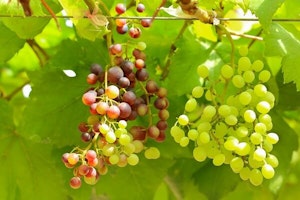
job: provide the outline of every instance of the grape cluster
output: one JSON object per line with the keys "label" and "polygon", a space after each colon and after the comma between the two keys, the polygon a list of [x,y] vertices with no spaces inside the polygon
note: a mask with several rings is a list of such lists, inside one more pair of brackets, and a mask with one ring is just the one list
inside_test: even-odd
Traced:
{"label": "grape cluster", "polygon": [[[131,38],[139,38],[141,34],[141,27],[147,28],[151,26],[151,19],[146,18],[139,21],[133,20],[134,19],[129,19],[117,18],[115,21],[117,28],[116,26],[116,31],[120,34],[124,34],[128,32]],[[115,7],[115,10],[118,15],[121,15],[125,13],[126,11],[126,5],[122,3],[118,3]],[[145,9],[145,5],[141,3],[138,3],[136,6],[136,11],[139,13],[143,13]]]}
{"label": "grape cluster", "polygon": [[[169,114],[167,109],[169,102],[166,96],[167,92],[165,88],[159,87],[155,81],[149,79],[149,75],[146,69],[145,59],[146,57],[143,51],[146,47],[146,43],[140,42],[132,49],[132,55],[126,55],[129,50],[129,45],[114,44],[108,49],[115,65],[109,65],[104,69],[98,64],[93,64],[86,80],[92,86],[82,95],[82,100],[83,104],[89,107],[90,115],[86,122],[80,123],[78,127],[81,133],[81,137],[82,141],[88,143],[87,147],[83,149],[77,147],[70,153],[63,154],[62,160],[66,167],[73,168],[74,176],[70,181],[70,186],[75,189],[80,187],[82,178],[88,184],[94,184],[98,181],[99,176],[107,173],[109,165],[116,165],[120,167],[124,167],[128,164],[135,165],[139,162],[139,153],[144,152],[144,156],[148,159],[159,159],[160,153],[156,147],[146,147],[146,142],[149,137],[158,142],[164,141],[165,137],[165,131],[168,125],[167,121]],[[148,120],[148,126],[131,126],[129,129],[129,121],[135,120],[139,118]],[[126,51],[122,50],[126,46]]]}
{"label": "grape cluster", "polygon": [[251,61],[248,56],[248,48],[239,48],[240,57],[236,66],[231,66],[226,64],[221,67],[217,82],[212,82],[209,69],[202,65],[196,68],[202,84],[194,87],[190,96],[185,105],[185,110],[183,114],[178,117],[176,123],[171,129],[171,134],[175,141],[183,147],[188,146],[189,142],[194,142],[193,157],[200,162],[210,158],[215,166],[219,166],[223,164],[229,164],[233,172],[239,174],[242,180],[248,180],[255,186],[262,184],[264,178],[271,179],[275,173],[274,168],[278,167],[278,160],[275,155],[271,154],[273,147],[279,140],[278,134],[271,132],[273,126],[271,117],[268,113],[274,106],[275,97],[267,88],[265,84],[270,78],[271,74],[268,70],[264,69],[264,63],[260,60]]}

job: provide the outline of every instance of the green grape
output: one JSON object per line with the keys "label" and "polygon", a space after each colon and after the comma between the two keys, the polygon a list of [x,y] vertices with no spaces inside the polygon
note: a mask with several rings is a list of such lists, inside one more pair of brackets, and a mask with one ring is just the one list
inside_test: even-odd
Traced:
{"label": "green grape", "polygon": [[229,136],[226,141],[225,140],[224,146],[226,150],[232,151],[236,150],[237,147],[239,143],[239,140],[236,138],[232,136]]}
{"label": "green grape", "polygon": [[147,46],[145,42],[139,42],[138,41],[137,46],[136,48],[142,51],[146,49]]}
{"label": "green grape", "polygon": [[221,74],[225,79],[229,79],[233,76],[234,72],[234,69],[230,66],[226,64],[227,65],[223,65],[221,69]]}
{"label": "green grape", "polygon": [[111,129],[107,124],[100,124],[99,127],[99,131],[104,135],[108,133]]}
{"label": "green grape", "polygon": [[255,77],[255,75],[253,71],[249,70],[248,70],[244,72],[243,75],[244,81],[247,83],[252,83],[254,81]]}
{"label": "green grape", "polygon": [[231,115],[238,116],[239,114],[239,109],[238,108],[234,106],[230,106],[230,111]]}
{"label": "green grape", "polygon": [[209,70],[206,66],[202,65],[200,65],[199,67],[198,65],[197,72],[199,76],[199,77],[203,78],[207,78],[209,74]]}
{"label": "green grape", "polygon": [[205,107],[203,111],[203,115],[207,118],[213,118],[211,117],[215,116],[216,112],[216,108],[213,106],[209,105]]}
{"label": "green grape", "polygon": [[267,159],[266,157],[266,162],[274,168],[275,168],[279,165],[279,161],[278,161],[277,157],[271,154],[268,154]]}
{"label": "green grape", "polygon": [[205,132],[201,132],[199,135],[197,139],[197,143],[200,144],[206,144],[210,141],[210,137],[209,133],[204,131]]}
{"label": "green grape", "polygon": [[264,63],[260,60],[257,60],[253,62],[251,68],[253,70],[256,72],[260,72],[264,67]]}
{"label": "green grape", "polygon": [[261,185],[263,181],[263,176],[260,170],[258,169],[252,169],[250,175],[249,179],[252,185],[253,184],[255,186]]}
{"label": "green grape", "polygon": [[201,162],[205,160],[206,160],[207,157],[206,152],[204,147],[203,147],[197,146],[199,147],[194,148],[193,152],[193,156],[196,161]]}
{"label": "green grape", "polygon": [[252,99],[252,97],[250,93],[246,91],[244,92],[243,92],[238,96],[240,104],[245,105],[251,104],[250,103]]}
{"label": "green grape", "polygon": [[274,104],[275,100],[275,96],[270,92],[268,91],[265,96],[265,98],[264,96],[265,101],[269,102],[270,104]]}
{"label": "green grape", "polygon": [[271,107],[269,103],[265,101],[262,101],[260,102],[256,105],[256,109],[259,113],[264,114],[268,113],[270,111]]}
{"label": "green grape", "polygon": [[254,145],[258,145],[262,143],[263,141],[263,136],[259,133],[254,132],[254,133],[251,134],[250,139],[251,143],[256,144]]}
{"label": "green grape", "polygon": [[139,162],[139,157],[135,154],[130,154],[130,156],[128,156],[127,160],[128,164],[134,166],[138,164]]}
{"label": "green grape", "polygon": [[241,71],[245,71],[250,70],[251,66],[251,62],[249,58],[247,57],[240,57],[238,61],[238,69]]}
{"label": "green grape", "polygon": [[129,144],[130,143],[132,139],[131,138],[128,134],[121,134],[118,141],[121,145],[125,145],[124,146]]}
{"label": "green grape", "polygon": [[266,141],[267,141],[271,144],[276,144],[279,140],[279,138],[277,134],[275,133],[268,133],[266,136]]}
{"label": "green grape", "polygon": [[234,77],[233,75],[232,81],[233,85],[237,88],[241,88],[245,86],[245,82],[242,76],[240,75],[235,75]]}
{"label": "green grape", "polygon": [[249,168],[250,167],[245,167],[242,169],[241,170],[239,174],[241,179],[245,181],[249,179],[251,171]]}
{"label": "green grape", "polygon": [[240,126],[236,131],[237,136],[241,138],[243,138],[247,136],[248,136],[249,133],[248,128],[247,128],[244,126]]}
{"label": "green grape", "polygon": [[184,134],[184,130],[177,126],[173,126],[170,131],[172,137],[176,138],[180,138],[184,137],[185,133]]}
{"label": "green grape", "polygon": [[192,92],[192,96],[195,98],[201,98],[203,96],[204,92],[204,91],[203,87],[199,86],[197,86],[193,88]]}
{"label": "green grape", "polygon": [[187,125],[189,123],[189,119],[187,115],[183,114],[179,116],[178,119],[178,123],[183,126]]}
{"label": "green grape", "polygon": [[123,147],[123,151],[128,155],[132,154],[133,152],[134,154],[135,149],[135,145],[131,143],[128,144],[124,146]]}
{"label": "green grape", "polygon": [[160,156],[160,151],[155,147],[151,147],[147,149],[146,149],[144,153],[145,158],[150,159],[158,159]]}
{"label": "green grape", "polygon": [[226,117],[225,118],[226,125],[227,124],[231,126],[236,125],[238,121],[237,117],[233,115],[229,115]]}
{"label": "green grape", "polygon": [[222,138],[227,134],[228,130],[228,128],[226,124],[222,122],[220,123],[218,123],[215,127],[215,136],[218,138]]}
{"label": "green grape", "polygon": [[197,140],[199,133],[196,129],[190,129],[187,134],[189,139],[193,141]]}
{"label": "green grape", "polygon": [[218,109],[219,116],[220,114],[222,117],[226,117],[227,116],[231,113],[231,109],[230,106],[223,104],[225,105],[221,105]]}
{"label": "green grape", "polygon": [[114,132],[113,131],[109,131],[105,136],[106,141],[109,143],[114,143],[116,140],[116,136]]}
{"label": "green grape", "polygon": [[125,130],[127,129],[125,129],[127,126],[127,122],[124,120],[120,120],[118,123],[119,128],[121,128]]}
{"label": "green grape", "polygon": [[117,164],[119,161],[119,155],[115,154],[111,155],[109,158],[109,162],[113,165]]}
{"label": "green grape", "polygon": [[258,120],[259,118],[259,122],[266,124],[273,122],[272,121],[272,119],[270,115],[268,114],[263,114],[259,115],[259,116]]}
{"label": "green grape", "polygon": [[116,149],[116,146],[113,144],[107,144],[103,146],[102,151],[103,155],[108,156],[109,156],[113,155]]}
{"label": "green grape", "polygon": [[211,130],[212,127],[210,123],[208,122],[201,122],[197,127],[197,131],[200,133],[204,131],[208,131]]}
{"label": "green grape", "polygon": [[184,147],[188,146],[189,142],[189,138],[187,137],[182,137],[180,140],[179,145],[180,143],[180,146]]}
{"label": "green grape", "polygon": [[216,155],[215,156],[213,159],[213,164],[216,166],[221,166],[225,161],[225,155],[221,153],[220,153]]}
{"label": "green grape", "polygon": [[261,148],[257,148],[253,153],[253,159],[259,161],[263,161],[266,157],[266,152],[265,150]]}
{"label": "green grape", "polygon": [[217,145],[215,141],[211,140],[213,141],[211,141],[207,144],[205,145],[207,156],[207,157],[212,159],[217,155],[221,153],[217,146],[215,145]]}
{"label": "green grape", "polygon": [[253,158],[253,155],[250,155],[248,158],[248,163],[251,168],[259,168],[263,166],[264,162],[262,161],[258,161]]}
{"label": "green grape", "polygon": [[261,169],[262,174],[264,178],[269,179],[273,178],[275,174],[274,168],[270,165],[268,164],[264,164]]}
{"label": "green grape", "polygon": [[271,77],[271,73],[267,70],[264,70],[260,72],[259,75],[259,80],[264,83],[269,81],[270,77]]}
{"label": "green grape", "polygon": [[267,129],[265,124],[263,123],[256,123],[254,127],[255,132],[259,133],[264,134],[266,133],[266,129]]}
{"label": "green grape", "polygon": [[135,149],[134,153],[141,153],[139,152],[143,151],[144,147],[144,145],[142,141],[138,140],[134,140],[133,142],[132,140],[132,143],[135,147]]}
{"label": "green grape", "polygon": [[190,112],[194,111],[197,107],[198,104],[197,103],[196,99],[192,98],[191,98],[186,102],[185,107],[185,111]]}
{"label": "green grape", "polygon": [[264,97],[267,93],[267,89],[265,85],[261,84],[257,84],[256,86],[255,84],[254,90],[254,94],[259,97]]}
{"label": "green grape", "polygon": [[213,94],[217,93],[213,90],[213,93],[211,90],[207,90],[205,94],[205,98],[207,101],[211,101],[215,99],[215,95]]}
{"label": "green grape", "polygon": [[247,56],[248,54],[248,47],[246,46],[241,46],[238,51],[239,51],[240,56]]}
{"label": "green grape", "polygon": [[266,152],[271,152],[273,149],[273,145],[269,142],[266,140],[264,140],[263,144],[262,148],[263,147]]}
{"label": "green grape", "polygon": [[244,162],[242,158],[238,157],[235,157],[231,160],[230,165],[230,166],[233,171],[233,172],[238,173],[242,170],[244,166]]}
{"label": "green grape", "polygon": [[256,118],[256,113],[252,110],[246,110],[244,113],[244,120],[249,123],[252,123]]}
{"label": "green grape", "polygon": [[251,149],[250,145],[246,142],[242,142],[238,144],[235,150],[235,151],[238,155],[243,156],[248,155]]}

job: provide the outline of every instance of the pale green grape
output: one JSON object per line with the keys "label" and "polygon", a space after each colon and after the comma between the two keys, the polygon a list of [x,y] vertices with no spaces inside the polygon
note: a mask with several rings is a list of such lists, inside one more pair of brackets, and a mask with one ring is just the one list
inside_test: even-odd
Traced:
{"label": "pale green grape", "polygon": [[241,71],[245,71],[250,70],[251,66],[251,62],[249,58],[247,57],[240,57],[238,61],[238,69]]}
{"label": "pale green grape", "polygon": [[263,181],[263,176],[260,170],[258,169],[252,169],[250,175],[249,179],[251,183],[255,186],[261,185]]}
{"label": "pale green grape", "polygon": [[247,128],[244,126],[240,126],[236,131],[237,136],[241,138],[248,136],[249,132],[248,128]]}
{"label": "pale green grape", "polygon": [[111,131],[107,132],[107,134],[105,136],[106,141],[109,143],[114,143],[116,140],[116,136],[114,132],[112,131]]}
{"label": "pale green grape", "polygon": [[127,159],[128,164],[134,166],[138,164],[139,162],[139,157],[135,154],[130,154]]}
{"label": "pale green grape", "polygon": [[269,112],[271,108],[270,104],[269,103],[265,101],[263,101],[259,102],[256,106],[256,110],[260,113],[265,114]]}
{"label": "pale green grape", "polygon": [[234,106],[230,106],[230,111],[231,115],[238,116],[239,114],[239,109],[238,108]]}
{"label": "pale green grape", "polygon": [[250,167],[253,168],[259,168],[263,166],[264,162],[262,161],[258,161],[253,158],[253,155],[250,155],[248,158],[248,162]]}
{"label": "pale green grape", "polygon": [[255,84],[254,90],[254,94],[259,97],[264,97],[267,93],[267,89],[265,85],[261,84],[257,84],[256,86]]}
{"label": "pale green grape", "polygon": [[216,108],[213,106],[209,105],[205,107],[203,111],[203,116],[204,114],[206,118],[213,118],[211,117],[215,116],[216,112]]}
{"label": "pale green grape", "polygon": [[180,138],[184,136],[185,135],[184,130],[177,126],[173,126],[170,131],[172,137],[173,135],[174,139],[176,137],[180,137]]}
{"label": "pale green grape", "polygon": [[249,168],[250,167],[244,167],[240,172],[239,174],[241,179],[245,181],[249,179],[251,171]]}
{"label": "pale green grape", "polygon": [[186,102],[185,107],[185,111],[190,112],[194,111],[197,107],[197,103],[196,99],[192,98],[191,98]]}
{"label": "pale green grape", "polygon": [[138,42],[137,45],[137,49],[141,50],[141,51],[145,50],[147,46],[145,42]]}
{"label": "pale green grape", "polygon": [[199,133],[196,129],[190,129],[187,134],[189,139],[193,141],[197,140]]}
{"label": "pale green grape", "polygon": [[259,115],[259,118],[258,118],[260,122],[264,123],[265,124],[271,123],[272,121],[272,119],[270,115],[268,114],[263,114]]}
{"label": "pale green grape", "polygon": [[127,130],[125,129],[127,126],[127,122],[124,120],[120,120],[118,123],[119,128],[120,128]]}
{"label": "pale green grape", "polygon": [[236,138],[232,136],[229,136],[225,142],[224,145],[225,149],[230,151],[234,151],[237,147],[239,143],[239,140]]}
{"label": "pale green grape", "polygon": [[128,145],[131,141],[131,137],[127,134],[121,134],[119,138],[119,143],[122,145]]}
{"label": "pale green grape", "polygon": [[147,149],[146,149],[144,153],[145,158],[150,159],[158,159],[160,156],[160,151],[155,147],[151,147]]}
{"label": "pale green grape", "polygon": [[238,155],[243,156],[248,155],[251,149],[250,145],[246,142],[242,142],[238,144],[235,150],[235,151]]}
{"label": "pale green grape", "polygon": [[204,92],[204,91],[203,87],[199,86],[197,86],[193,88],[192,92],[192,96],[195,98],[201,98],[203,96]]}
{"label": "pale green grape", "polygon": [[213,159],[213,164],[216,166],[221,166],[225,161],[225,155],[221,153],[220,153],[216,155],[215,156]]}
{"label": "pale green grape", "polygon": [[233,115],[229,115],[226,117],[225,118],[226,125],[227,124],[231,126],[236,125],[238,121],[237,117]]}
{"label": "pale green grape", "polygon": [[252,123],[256,118],[256,113],[252,110],[246,110],[244,114],[244,120],[249,123]]}
{"label": "pale green grape", "polygon": [[197,143],[200,144],[206,144],[210,141],[210,137],[209,133],[204,131],[205,132],[201,132],[199,135],[197,139]]}
{"label": "pale green grape", "polygon": [[116,146],[113,144],[106,144],[106,146],[105,144],[102,150],[102,151],[105,156],[109,156],[113,155],[116,149]]}
{"label": "pale green grape", "polygon": [[208,122],[201,122],[197,127],[197,131],[200,133],[204,131],[208,131],[211,130],[212,127],[210,123]]}
{"label": "pale green grape", "polygon": [[104,124],[100,124],[99,127],[99,131],[104,135],[108,133],[111,129],[107,124],[103,123]]}
{"label": "pale green grape", "polygon": [[275,168],[279,165],[279,161],[278,161],[277,157],[271,154],[268,154],[267,159],[266,157],[266,162],[274,168]]}
{"label": "pale green grape", "polygon": [[249,92],[245,91],[246,92],[243,92],[238,96],[240,104],[245,105],[251,104],[250,103],[252,99],[252,96]]}
{"label": "pale green grape", "polygon": [[214,96],[215,92],[215,91],[212,92],[211,90],[207,90],[205,94],[205,98],[207,101],[211,101],[215,99],[215,94]]}
{"label": "pale green grape", "polygon": [[123,147],[123,151],[128,155],[129,155],[135,152],[135,145],[131,143],[128,144],[124,146]]}
{"label": "pale green grape", "polygon": [[223,65],[221,69],[221,74],[224,78],[229,79],[233,76],[234,73],[234,69],[230,66],[226,64],[227,65]]}
{"label": "pale green grape", "polygon": [[264,164],[261,169],[262,174],[264,178],[269,179],[273,178],[275,174],[274,168],[269,164]]}
{"label": "pale green grape", "polygon": [[134,140],[133,142],[132,140],[132,144],[135,146],[135,150],[134,153],[139,153],[144,149],[144,145],[142,141],[138,140]]}
{"label": "pale green grape", "polygon": [[272,144],[266,140],[264,140],[263,144],[262,148],[263,147],[266,152],[271,152],[273,149],[273,144]]}
{"label": "pale green grape", "polygon": [[266,157],[266,152],[265,150],[261,148],[257,148],[253,153],[253,159],[259,161],[263,161]]}
{"label": "pale green grape", "polygon": [[233,85],[237,88],[241,88],[245,86],[245,82],[242,76],[240,75],[235,75],[234,77],[233,75],[232,81]]}
{"label": "pale green grape", "polygon": [[227,116],[231,113],[231,109],[230,106],[223,104],[225,105],[221,105],[218,109],[219,116],[220,114],[222,117],[226,117]]}
{"label": "pale green grape", "polygon": [[205,160],[206,160],[207,157],[206,152],[204,147],[197,146],[199,147],[194,148],[193,153],[193,157],[194,157],[196,161],[201,162]]}
{"label": "pale green grape", "polygon": [[178,123],[183,126],[187,125],[189,123],[189,119],[187,115],[183,114],[179,116],[178,119]]}
{"label": "pale green grape", "polygon": [[247,83],[252,83],[254,81],[255,77],[255,75],[253,71],[249,70],[248,70],[244,72],[243,75],[244,81]]}
{"label": "pale green grape", "polygon": [[271,144],[276,144],[279,140],[279,138],[277,134],[275,133],[268,133],[266,136],[266,141],[267,141]]}
{"label": "pale green grape", "polygon": [[259,133],[254,132],[254,133],[251,134],[250,139],[251,143],[256,144],[254,145],[258,145],[261,144],[263,140],[263,136]]}
{"label": "pale green grape", "polygon": [[208,77],[209,73],[209,69],[205,66],[204,65],[200,65],[199,67],[198,65],[197,72],[199,76],[199,77],[204,78]]}
{"label": "pale green grape", "polygon": [[263,134],[267,132],[266,131],[267,129],[265,124],[260,122],[261,123],[256,123],[254,127],[255,132]]}
{"label": "pale green grape", "polygon": [[266,93],[266,97],[265,95],[264,100],[270,103],[270,104],[274,104],[275,100],[275,96],[270,92],[269,91]]}
{"label": "pale green grape", "polygon": [[240,56],[247,56],[248,54],[248,47],[246,46],[241,46],[238,51],[239,51]]}
{"label": "pale green grape", "polygon": [[115,154],[111,155],[109,158],[109,162],[113,165],[117,164],[118,163],[120,159],[119,160],[119,155]]}
{"label": "pale green grape", "polygon": [[189,142],[189,138],[187,137],[182,137],[180,140],[179,145],[180,143],[180,146],[184,147],[188,146]]}
{"label": "pale green grape", "polygon": [[230,166],[233,171],[233,172],[238,173],[242,170],[244,166],[244,162],[242,158],[238,157],[236,157],[232,159],[230,163]]}
{"label": "pale green grape", "polygon": [[252,65],[251,69],[255,71],[255,72],[259,72],[264,68],[264,64],[261,60],[257,60],[253,62]]}
{"label": "pale green grape", "polygon": [[260,72],[259,75],[259,80],[264,83],[268,81],[269,81],[270,77],[271,77],[271,73],[267,70],[264,70]]}

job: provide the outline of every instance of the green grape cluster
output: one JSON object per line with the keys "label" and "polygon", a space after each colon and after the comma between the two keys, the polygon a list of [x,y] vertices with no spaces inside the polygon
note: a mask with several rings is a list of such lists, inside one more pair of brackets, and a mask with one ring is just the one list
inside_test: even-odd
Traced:
{"label": "green grape cluster", "polygon": [[241,56],[238,60],[237,65],[233,66],[226,64],[221,67],[219,76],[217,81],[213,83],[210,79],[210,71],[208,67],[202,65],[197,68],[198,75],[202,80],[202,84],[193,88],[190,96],[185,105],[185,110],[183,114],[178,117],[176,122],[170,131],[173,138],[180,146],[185,147],[190,143],[194,143],[193,155],[194,159],[200,162],[204,161],[208,158],[212,159],[212,163],[216,166],[224,164],[228,164],[234,173],[239,173],[241,180],[248,180],[255,186],[262,184],[264,178],[271,179],[275,173],[274,168],[278,167],[278,159],[271,152],[274,146],[279,140],[278,135],[271,130],[273,126],[271,117],[268,113],[274,107],[275,97],[267,88],[265,84],[270,79],[271,74],[268,70],[264,69],[264,63],[260,60],[251,61],[249,57],[247,57],[248,49],[240,49]]}

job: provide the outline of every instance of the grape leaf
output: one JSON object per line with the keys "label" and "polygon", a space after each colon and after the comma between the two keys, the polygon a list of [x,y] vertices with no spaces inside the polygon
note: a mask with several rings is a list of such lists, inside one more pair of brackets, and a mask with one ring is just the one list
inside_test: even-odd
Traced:
{"label": "grape leaf", "polygon": [[267,56],[283,56],[282,63],[282,68],[284,75],[284,79],[285,83],[294,82],[296,85],[298,92],[300,89],[300,77],[298,76],[300,73],[300,68],[295,66],[295,64],[300,63],[300,54],[299,50],[300,46],[300,41],[296,38],[289,32],[287,31],[281,26],[279,24],[273,23],[270,28],[270,33],[265,36],[266,51],[265,51]]}
{"label": "grape leaf", "polygon": [[21,125],[22,135],[37,141],[53,143],[59,146],[78,144],[80,140],[80,135],[77,127],[79,123],[86,120],[89,113],[88,108],[81,103],[81,96],[88,87],[85,83],[84,69],[76,69],[77,76],[72,78],[66,76],[61,70],[55,69],[46,69],[30,75],[33,90],[30,96],[30,102],[24,113],[24,119]]}
{"label": "grape leaf", "polygon": [[25,43],[25,40],[19,38],[14,32],[10,30],[0,21],[0,30],[1,34],[0,41],[0,46],[3,47],[7,47],[5,48],[0,48],[0,62],[6,61],[8,60],[16,54],[18,50],[22,48]]}
{"label": "grape leaf", "polygon": [[261,24],[264,28],[269,28],[270,24],[271,24],[273,15],[274,15],[277,10],[282,4],[285,1],[283,0],[253,0],[248,3],[250,3],[249,6],[250,10],[255,13],[256,16],[258,17]]}

